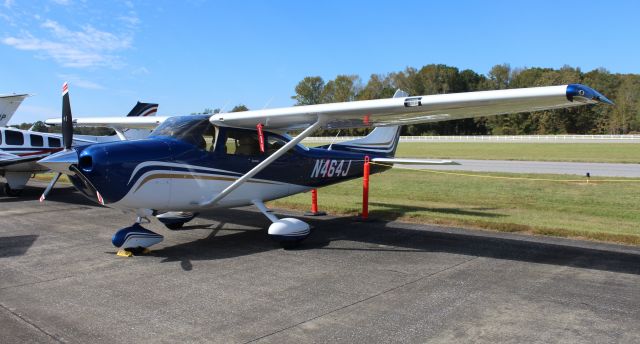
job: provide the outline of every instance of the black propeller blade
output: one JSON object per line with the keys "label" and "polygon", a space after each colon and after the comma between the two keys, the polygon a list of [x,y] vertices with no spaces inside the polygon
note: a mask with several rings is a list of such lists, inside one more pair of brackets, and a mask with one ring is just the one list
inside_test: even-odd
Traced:
{"label": "black propeller blade", "polygon": [[73,127],[71,109],[69,96],[68,89],[68,85],[66,82],[63,84],[62,93],[62,132],[64,147],[65,151],[71,148],[73,140]]}
{"label": "black propeller blade", "polygon": [[[71,149],[73,141],[73,127],[71,110],[70,101],[68,90],[68,84],[66,81],[63,85],[62,90],[62,136],[64,148],[65,151]],[[56,173],[51,181],[41,196],[39,200],[41,202],[43,202],[62,174],[59,172]]]}

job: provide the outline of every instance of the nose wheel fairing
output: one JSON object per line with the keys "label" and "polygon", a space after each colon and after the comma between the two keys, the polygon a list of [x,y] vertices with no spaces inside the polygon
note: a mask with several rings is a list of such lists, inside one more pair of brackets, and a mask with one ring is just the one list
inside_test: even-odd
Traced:
{"label": "nose wheel fairing", "polygon": [[136,223],[131,226],[121,229],[114,234],[112,238],[112,244],[122,250],[132,251],[133,250],[143,250],[153,245],[160,243],[165,238],[161,235],[151,231],[143,227],[138,223]]}

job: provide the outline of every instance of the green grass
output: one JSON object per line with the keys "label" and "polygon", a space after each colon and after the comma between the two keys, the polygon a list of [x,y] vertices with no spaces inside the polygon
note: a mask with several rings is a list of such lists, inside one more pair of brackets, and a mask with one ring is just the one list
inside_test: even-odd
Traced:
{"label": "green grass", "polygon": [[[629,244],[640,245],[640,182],[618,183],[605,183],[592,179],[591,183],[569,183],[476,178],[404,170],[394,170],[371,177],[370,216],[378,219],[438,224],[512,232],[583,238]],[[335,214],[357,215],[361,210],[361,179],[327,187],[319,190],[319,209]],[[271,206],[304,210],[310,209],[310,193],[297,195],[271,202]],[[556,179],[567,179],[572,177],[552,175],[528,175],[484,174],[494,176],[509,176]]]}
{"label": "green grass", "polygon": [[553,161],[588,162],[629,163],[640,163],[640,144],[630,143],[477,143],[471,142],[433,143],[423,142],[425,143],[403,142],[398,145],[397,156],[401,157],[455,159],[478,159]]}

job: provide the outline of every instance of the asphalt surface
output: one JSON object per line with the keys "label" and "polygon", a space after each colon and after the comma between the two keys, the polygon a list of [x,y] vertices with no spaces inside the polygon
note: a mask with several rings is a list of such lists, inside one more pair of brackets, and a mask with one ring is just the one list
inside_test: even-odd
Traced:
{"label": "asphalt surface", "polygon": [[398,168],[406,167],[411,168],[441,170],[463,171],[486,172],[521,173],[548,174],[559,174],[578,175],[585,176],[587,172],[593,177],[617,177],[640,178],[640,164],[602,163],[559,162],[521,161],[499,160],[480,160],[450,159],[461,164],[459,165],[397,165]]}
{"label": "asphalt surface", "polygon": [[132,223],[133,215],[91,204],[69,188],[57,187],[43,205],[36,200],[43,189],[28,187],[22,199],[0,197],[0,338],[1,343],[215,342],[224,343],[352,342],[356,343],[393,342],[554,343],[639,343],[640,335],[640,248],[561,239],[373,221],[362,223],[349,218],[306,218],[314,227],[312,234],[300,249],[283,250],[266,237],[267,219],[249,208],[210,212],[188,224],[186,230],[170,232],[154,220],[148,227],[166,237],[149,255],[127,258],[117,257],[109,239],[113,232]]}

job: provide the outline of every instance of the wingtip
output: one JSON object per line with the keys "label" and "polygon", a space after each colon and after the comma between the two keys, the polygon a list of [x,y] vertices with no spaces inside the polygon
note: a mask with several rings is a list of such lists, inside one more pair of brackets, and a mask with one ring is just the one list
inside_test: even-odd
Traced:
{"label": "wingtip", "polygon": [[571,84],[567,86],[566,92],[566,96],[569,101],[573,101],[575,100],[585,102],[596,102],[614,105],[614,103],[606,97],[597,91],[585,85],[579,84]]}

